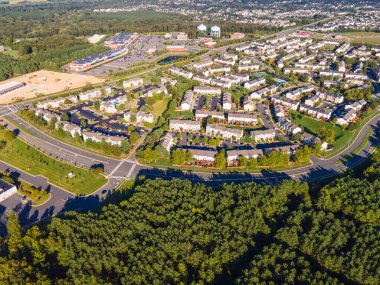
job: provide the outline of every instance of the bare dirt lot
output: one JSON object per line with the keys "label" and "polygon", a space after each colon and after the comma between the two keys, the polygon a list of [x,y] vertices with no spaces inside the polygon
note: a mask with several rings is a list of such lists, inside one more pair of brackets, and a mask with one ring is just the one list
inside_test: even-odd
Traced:
{"label": "bare dirt lot", "polygon": [[93,76],[55,72],[43,70],[31,73],[4,81],[0,82],[0,85],[9,82],[24,82],[26,86],[9,93],[0,96],[0,104],[6,104],[19,101],[35,98],[40,96],[47,95],[69,90],[83,87],[89,84],[94,84],[104,82],[104,80]]}

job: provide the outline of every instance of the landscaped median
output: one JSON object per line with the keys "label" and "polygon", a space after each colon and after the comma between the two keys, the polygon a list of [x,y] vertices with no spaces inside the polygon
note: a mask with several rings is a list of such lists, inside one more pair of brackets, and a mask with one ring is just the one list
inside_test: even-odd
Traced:
{"label": "landscaped median", "polygon": [[0,160],[1,160],[32,175],[36,176],[40,175],[45,177],[53,184],[77,195],[86,195],[95,191],[107,182],[105,176],[98,172],[84,169],[63,163],[41,152],[25,142],[19,139],[14,137],[13,133],[5,128],[0,128]]}

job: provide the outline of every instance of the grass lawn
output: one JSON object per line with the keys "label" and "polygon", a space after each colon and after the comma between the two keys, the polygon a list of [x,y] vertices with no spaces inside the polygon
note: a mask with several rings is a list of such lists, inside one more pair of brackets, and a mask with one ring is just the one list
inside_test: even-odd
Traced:
{"label": "grass lawn", "polygon": [[380,33],[372,32],[344,32],[339,34],[347,38],[350,42],[355,43],[368,44],[375,45],[379,45],[380,43]]}
{"label": "grass lawn", "polygon": [[171,98],[168,96],[164,96],[164,98],[155,102],[152,106],[151,108],[151,112],[155,118],[156,119],[160,116],[161,116],[164,111],[166,110],[168,103],[169,102]]}
{"label": "grass lawn", "polygon": [[193,119],[194,115],[193,115],[192,111],[175,111],[173,115],[172,114],[171,119],[182,119],[186,120],[189,119]]}
{"label": "grass lawn", "polygon": [[[46,177],[50,182],[75,194],[88,194],[93,192],[106,183],[107,179],[102,175],[96,175],[87,170],[66,164],[56,160],[44,154],[21,140],[17,138],[11,141],[8,141],[5,147],[0,153],[0,159],[35,176],[40,175]],[[68,177],[69,172],[75,175],[71,178]],[[2,132],[0,134],[0,138],[3,139]]]}
{"label": "grass lawn", "polygon": [[307,116],[302,116],[302,118],[292,118],[291,116],[291,120],[295,125],[299,126],[303,126],[305,131],[313,135],[317,136],[318,130],[323,127],[334,130],[335,137],[335,141],[334,150],[339,150],[343,148],[350,139],[353,133],[354,132],[345,130],[333,123],[319,121]]}
{"label": "grass lawn", "polygon": [[375,110],[374,110],[365,117],[361,119],[359,125],[356,129],[349,131],[350,130],[345,130],[335,124],[328,122],[323,122],[306,116],[302,116],[302,118],[295,118],[295,119],[291,117],[291,121],[296,125],[300,125],[303,126],[305,131],[312,134],[312,135],[316,135],[318,130],[322,127],[327,127],[325,128],[333,129],[335,134],[335,144],[333,150],[327,152],[326,158],[334,156],[342,151],[351,144],[364,125],[375,116],[380,112]]}

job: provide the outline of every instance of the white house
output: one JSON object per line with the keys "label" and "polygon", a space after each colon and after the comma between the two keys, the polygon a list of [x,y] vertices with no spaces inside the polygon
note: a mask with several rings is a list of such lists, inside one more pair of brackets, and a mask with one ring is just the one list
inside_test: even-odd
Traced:
{"label": "white house", "polygon": [[127,89],[128,88],[133,88],[141,86],[144,84],[142,78],[133,78],[123,82],[123,88]]}

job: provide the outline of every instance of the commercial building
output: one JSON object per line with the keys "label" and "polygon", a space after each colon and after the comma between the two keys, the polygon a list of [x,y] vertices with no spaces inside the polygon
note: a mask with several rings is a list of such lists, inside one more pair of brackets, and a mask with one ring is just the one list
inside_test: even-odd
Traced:
{"label": "commercial building", "polygon": [[230,35],[230,39],[233,40],[237,40],[244,39],[245,35],[244,33],[233,33]]}
{"label": "commercial building", "polygon": [[136,33],[118,33],[113,36],[107,39],[104,43],[104,45],[112,49],[117,49],[122,47],[126,47],[132,43],[132,42],[138,38],[138,34]]}
{"label": "commercial building", "polygon": [[25,86],[26,86],[26,84],[22,82],[10,82],[0,85],[0,96],[9,93]]}
{"label": "commercial building", "polygon": [[125,55],[128,53],[128,48],[122,47],[119,48],[110,50],[103,53],[92,55],[86,57],[72,62],[67,66],[67,70],[79,72],[80,71],[85,71],[108,62],[112,61]]}

